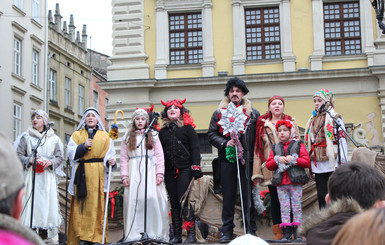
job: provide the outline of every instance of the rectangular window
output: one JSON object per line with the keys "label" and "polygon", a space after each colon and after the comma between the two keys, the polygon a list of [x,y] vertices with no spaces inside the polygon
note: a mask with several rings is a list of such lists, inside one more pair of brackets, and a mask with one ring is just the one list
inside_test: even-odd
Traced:
{"label": "rectangular window", "polygon": [[57,91],[57,72],[51,69],[50,72],[49,82],[50,96],[50,101],[57,101],[56,95]]}
{"label": "rectangular window", "polygon": [[78,97],[79,99],[78,104],[79,102],[78,107],[79,105],[78,111],[79,109],[78,113],[81,114],[84,112],[84,104],[85,98],[84,100],[85,92],[84,86],[80,85],[79,86],[79,92],[78,90],[79,94]]}
{"label": "rectangular window", "polygon": [[14,5],[20,9],[22,9],[22,1],[24,0],[14,0]]}
{"label": "rectangular window", "polygon": [[65,80],[65,97],[64,95],[65,101],[65,105],[66,107],[71,106],[71,79],[70,79],[66,77]]}
{"label": "rectangular window", "polygon": [[14,73],[20,76],[22,75],[21,69],[22,67],[22,42],[20,39],[16,38],[14,40]]}
{"label": "rectangular window", "polygon": [[212,146],[209,142],[207,133],[198,133],[198,137],[200,146],[200,151],[202,154],[207,153],[212,153]]}
{"label": "rectangular window", "polygon": [[246,54],[247,60],[279,59],[281,58],[280,34],[280,30],[279,7],[273,7],[269,8],[245,9],[246,49]]}
{"label": "rectangular window", "polygon": [[33,50],[32,53],[32,83],[37,86],[39,86],[39,52],[35,50]]}
{"label": "rectangular window", "polygon": [[340,55],[344,55],[361,54],[361,45],[360,22],[359,2],[343,2],[341,3],[324,3],[324,9],[325,49],[325,53],[327,56]]}
{"label": "rectangular window", "polygon": [[202,62],[203,58],[202,23],[202,18],[201,13],[189,13],[187,14],[170,14],[169,19],[169,24],[170,64],[198,64]]}
{"label": "rectangular window", "polygon": [[93,91],[93,107],[98,108],[98,99],[99,99],[98,95],[98,91],[94,90]]}
{"label": "rectangular window", "polygon": [[39,0],[33,0],[32,5],[32,17],[36,22],[40,22],[39,15],[40,9],[38,8],[40,8],[39,4]]}
{"label": "rectangular window", "polygon": [[21,131],[21,114],[22,116],[21,109],[22,109],[20,105],[14,103],[13,106],[13,115],[14,119],[13,128],[13,139],[16,140],[17,136],[20,135]]}

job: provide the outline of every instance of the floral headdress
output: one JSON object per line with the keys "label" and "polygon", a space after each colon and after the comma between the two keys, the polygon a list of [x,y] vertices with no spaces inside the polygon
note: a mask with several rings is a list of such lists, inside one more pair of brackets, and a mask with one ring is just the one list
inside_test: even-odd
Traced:
{"label": "floral headdress", "polygon": [[331,106],[334,108],[335,99],[333,93],[328,89],[321,89],[317,91],[316,91],[313,97],[313,98],[318,96],[319,97],[326,101],[326,102],[330,102]]}
{"label": "floral headdress", "polygon": [[290,131],[293,126],[292,122],[288,120],[280,120],[278,121],[277,121],[275,126],[277,131],[278,131],[278,128],[283,125],[285,125]]}

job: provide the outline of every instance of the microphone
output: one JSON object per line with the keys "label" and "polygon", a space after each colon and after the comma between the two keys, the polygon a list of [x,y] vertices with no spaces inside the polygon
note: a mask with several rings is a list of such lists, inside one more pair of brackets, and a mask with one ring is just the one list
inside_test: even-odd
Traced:
{"label": "microphone", "polygon": [[318,111],[320,113],[328,110],[326,108],[328,102],[325,102],[325,103],[321,105]]}
{"label": "microphone", "polygon": [[159,117],[161,114],[158,112],[153,112],[154,117]]}
{"label": "microphone", "polygon": [[[89,139],[93,139],[93,134],[92,136],[93,130],[92,128],[88,128],[87,133],[88,131]],[[91,147],[88,147],[88,151],[92,150],[91,149]]]}
{"label": "microphone", "polygon": [[48,123],[49,128],[50,127],[52,127],[56,124],[52,121]]}

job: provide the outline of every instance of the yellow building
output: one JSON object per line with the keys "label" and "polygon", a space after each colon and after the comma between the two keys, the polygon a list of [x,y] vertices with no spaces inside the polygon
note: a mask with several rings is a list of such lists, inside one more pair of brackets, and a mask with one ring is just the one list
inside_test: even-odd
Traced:
{"label": "yellow building", "polygon": [[[113,0],[113,54],[110,59],[112,64],[108,69],[108,81],[100,84],[109,94],[109,105],[107,110],[111,119],[116,109],[123,109],[129,116],[136,107],[145,107],[154,104],[157,111],[163,110],[159,100],[180,99],[187,98],[186,107],[192,111],[202,141],[203,153],[210,153],[211,149],[206,149],[205,136],[212,113],[217,107],[223,97],[226,81],[233,76],[237,76],[245,81],[250,91],[247,97],[262,114],[267,110],[267,101],[273,95],[279,94],[284,97],[286,102],[285,113],[295,117],[300,127],[304,128],[314,108],[312,95],[320,88],[329,88],[336,96],[336,111],[342,115],[349,131],[360,144],[371,146],[382,146],[385,132],[385,60],[385,35],[381,34],[376,22],[375,13],[369,0],[311,0],[127,0]],[[128,125],[128,121],[119,121],[122,133]],[[350,152],[354,145],[349,144]]]}

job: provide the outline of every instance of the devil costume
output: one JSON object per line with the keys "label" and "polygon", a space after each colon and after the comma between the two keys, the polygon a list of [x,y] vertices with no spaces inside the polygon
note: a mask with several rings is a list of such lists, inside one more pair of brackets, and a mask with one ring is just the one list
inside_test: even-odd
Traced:
{"label": "devil costume", "polygon": [[[174,234],[174,238],[169,242],[174,243],[182,243],[182,221],[181,212],[187,224],[187,230],[188,234],[186,242],[195,244],[196,240],[194,210],[192,206],[188,207],[188,196],[183,207],[180,201],[182,197],[186,192],[193,177],[196,179],[202,177],[200,165],[200,149],[198,137],[194,129],[195,125],[189,111],[182,105],[186,100],[181,101],[176,99],[165,102],[161,101],[165,108],[162,114],[162,126],[159,135],[163,148],[165,160],[165,178],[166,188],[170,199],[171,207],[172,222]],[[170,120],[167,113],[170,107],[177,108],[181,111],[178,120]]]}

